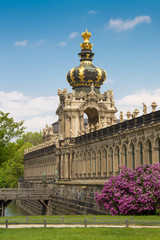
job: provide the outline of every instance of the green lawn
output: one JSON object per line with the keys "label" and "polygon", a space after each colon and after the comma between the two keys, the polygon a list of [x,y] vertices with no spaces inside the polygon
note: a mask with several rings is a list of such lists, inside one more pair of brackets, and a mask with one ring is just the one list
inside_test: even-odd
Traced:
{"label": "green lawn", "polygon": [[158,215],[151,215],[145,216],[147,215],[141,216],[119,216],[103,215],[99,215],[95,216],[91,215],[63,215],[65,216],[55,215],[46,216],[42,215],[44,216],[27,216],[29,217],[22,216],[2,217],[0,217],[0,224],[5,222],[7,218],[10,224],[11,223],[27,223],[25,222],[32,223],[44,223],[45,218],[47,223],[71,223],[75,222],[76,223],[80,223],[84,224],[84,219],[87,219],[87,223],[92,223],[96,222],[97,223],[101,223],[103,222],[107,224],[113,224],[111,225],[122,224],[126,224],[126,220],[128,217],[129,224],[133,223],[135,225],[160,225],[160,216]]}
{"label": "green lawn", "polygon": [[58,229],[50,228],[42,228],[38,229],[34,228],[29,228],[31,229],[0,229],[0,239],[3,240],[58,240],[136,240],[159,240],[160,238],[160,229],[152,229],[154,228],[149,229],[145,228],[140,229],[122,228],[124,229],[114,228],[77,228],[73,229],[67,228]]}
{"label": "green lawn", "polygon": [[[132,216],[133,219],[142,220],[160,220],[160,216],[158,215],[141,215],[139,216],[135,215],[129,216],[119,215],[115,216],[109,215],[95,215],[95,218],[98,219],[112,219],[110,220],[117,219],[126,219],[127,217],[129,220]],[[62,215],[42,215],[38,216],[34,215],[32,216],[28,216],[29,219],[61,219]],[[63,215],[63,218],[66,219],[94,219],[94,215]],[[6,219],[26,219],[26,216],[11,216],[7,217],[0,217],[0,221],[1,220],[8,218]]]}

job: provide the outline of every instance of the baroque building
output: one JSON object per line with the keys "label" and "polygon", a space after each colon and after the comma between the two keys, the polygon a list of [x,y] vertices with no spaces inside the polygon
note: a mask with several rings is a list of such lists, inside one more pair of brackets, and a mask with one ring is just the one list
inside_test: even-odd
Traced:
{"label": "baroque building", "polygon": [[[106,71],[92,64],[94,54],[92,51],[92,45],[89,41],[91,34],[86,30],[82,35],[84,41],[81,45],[81,51],[78,55],[80,58],[80,65],[71,69],[67,74],[68,83],[72,86],[73,91],[69,94],[66,89],[58,90],[59,104],[56,113],[59,117],[58,122],[49,127],[43,128],[44,143],[26,150],[24,156],[24,181],[28,182],[32,181],[41,182],[44,177],[46,181],[69,180],[75,181],[80,180],[106,179],[119,173],[119,165],[125,165],[133,170],[137,165],[148,163],[152,164],[160,161],[160,111],[156,111],[157,106],[155,102],[152,103],[152,113],[147,113],[147,106],[143,103],[143,116],[138,116],[139,112],[137,108],[133,113],[127,112],[127,120],[123,120],[123,114],[121,111],[119,121],[115,118],[116,109],[112,90],[108,90],[102,94],[100,88],[106,78]],[[85,120],[85,115],[89,119]]]}

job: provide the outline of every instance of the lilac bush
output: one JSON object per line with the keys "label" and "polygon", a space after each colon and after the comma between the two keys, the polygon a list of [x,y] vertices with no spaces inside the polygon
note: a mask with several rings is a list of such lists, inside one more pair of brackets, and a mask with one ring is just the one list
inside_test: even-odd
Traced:
{"label": "lilac bush", "polygon": [[156,213],[156,209],[160,209],[160,163],[157,163],[153,165],[141,165],[134,169],[136,170],[128,169],[125,166],[121,168],[121,173],[117,176],[111,177],[105,184],[101,194],[96,193],[96,197],[95,198],[98,205],[103,206],[113,215],[131,215],[154,214]]}

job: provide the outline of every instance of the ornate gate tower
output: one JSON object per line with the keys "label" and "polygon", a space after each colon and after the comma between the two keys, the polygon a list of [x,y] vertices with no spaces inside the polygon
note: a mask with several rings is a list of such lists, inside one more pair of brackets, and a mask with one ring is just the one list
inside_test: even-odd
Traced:
{"label": "ornate gate tower", "polygon": [[[116,123],[116,119],[115,114],[117,111],[113,98],[113,91],[109,90],[101,94],[100,92],[100,88],[106,78],[106,72],[102,69],[94,66],[92,62],[94,54],[92,50],[93,43],[92,45],[89,41],[90,36],[91,38],[91,33],[86,30],[82,35],[84,42],[80,44],[81,48],[81,52],[77,55],[80,57],[80,65],[71,69],[67,74],[67,79],[73,90],[72,93],[68,93],[67,89],[59,90],[58,91],[60,102],[58,107],[56,113],[59,117],[59,132],[62,136],[63,139],[67,138],[74,137],[87,133],[112,125]],[[86,126],[84,126],[84,114],[88,115],[88,121]]]}

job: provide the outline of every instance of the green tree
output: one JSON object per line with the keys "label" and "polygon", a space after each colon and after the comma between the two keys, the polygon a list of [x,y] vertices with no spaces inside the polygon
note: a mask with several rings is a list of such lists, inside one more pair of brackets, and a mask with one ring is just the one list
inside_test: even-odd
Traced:
{"label": "green tree", "polygon": [[[37,132],[31,133],[33,132],[29,132],[25,134],[24,134],[14,142],[6,144],[5,149],[6,149],[5,156],[6,161],[4,162],[0,168],[0,187],[17,187],[18,179],[19,177],[23,177],[23,168],[24,170],[23,162],[24,150],[33,146],[39,144],[43,142],[42,134]],[[7,151],[8,148],[8,153]]]}
{"label": "green tree", "polygon": [[23,125],[24,121],[17,122],[16,123],[12,117],[10,119],[9,114],[10,113],[5,113],[1,111],[0,112],[0,165],[7,160],[9,156],[11,156],[13,152],[13,148],[15,148],[15,145],[9,142],[16,137],[19,137],[23,133],[25,128],[24,127]]}

